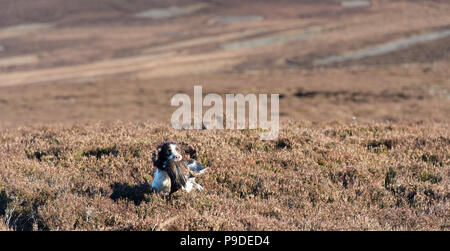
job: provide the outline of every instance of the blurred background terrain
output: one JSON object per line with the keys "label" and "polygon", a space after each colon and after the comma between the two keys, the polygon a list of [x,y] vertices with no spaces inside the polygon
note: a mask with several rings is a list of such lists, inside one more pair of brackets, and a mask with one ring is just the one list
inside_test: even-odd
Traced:
{"label": "blurred background terrain", "polygon": [[171,114],[177,107],[170,107],[170,97],[181,92],[192,94],[194,85],[203,85],[203,93],[280,93],[280,119],[299,119],[315,121],[333,120],[350,121],[354,118],[362,122],[385,121],[430,121],[447,123],[450,116],[450,3],[444,0],[424,1],[419,0],[389,1],[384,0],[258,1],[202,1],[86,0],[72,1],[50,0],[1,0],[0,13],[0,126],[7,127],[54,122],[68,124],[78,121],[169,121]]}

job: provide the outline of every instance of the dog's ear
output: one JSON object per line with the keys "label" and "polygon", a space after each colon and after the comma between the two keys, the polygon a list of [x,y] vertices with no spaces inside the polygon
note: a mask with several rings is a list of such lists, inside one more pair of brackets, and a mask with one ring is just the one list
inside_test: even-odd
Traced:
{"label": "dog's ear", "polygon": [[195,149],[186,143],[185,142],[182,142],[178,143],[180,149],[184,152],[190,156],[190,159],[194,159],[197,160],[197,153]]}
{"label": "dog's ear", "polygon": [[153,151],[152,155],[152,159],[153,163],[156,167],[160,167],[161,161],[162,161],[159,155],[160,155],[160,154],[162,147],[163,144],[161,144],[157,146],[155,151]]}

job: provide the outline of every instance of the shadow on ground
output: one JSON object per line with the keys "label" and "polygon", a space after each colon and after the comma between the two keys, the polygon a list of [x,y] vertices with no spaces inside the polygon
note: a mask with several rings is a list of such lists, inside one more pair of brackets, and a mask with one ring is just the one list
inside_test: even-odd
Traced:
{"label": "shadow on ground", "polygon": [[111,187],[113,191],[110,197],[112,200],[116,201],[120,199],[125,199],[133,201],[136,204],[134,205],[138,205],[145,199],[145,195],[153,192],[149,183],[146,182],[141,184],[135,185],[128,185],[130,184],[117,182],[113,184],[112,183]]}

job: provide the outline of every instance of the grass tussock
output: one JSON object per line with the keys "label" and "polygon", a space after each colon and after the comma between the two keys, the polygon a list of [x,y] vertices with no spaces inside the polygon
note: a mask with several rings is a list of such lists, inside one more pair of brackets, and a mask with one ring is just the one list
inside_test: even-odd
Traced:
{"label": "grass tussock", "polygon": [[[114,124],[78,125],[70,127],[53,126],[0,131],[0,230],[327,230],[358,229],[366,230],[448,230],[450,223],[448,215],[450,162],[450,137],[448,125],[390,125],[386,124],[366,125],[331,123],[287,122],[282,124],[279,139],[272,141],[259,141],[259,130],[225,131],[192,130],[178,131],[159,124]],[[200,161],[209,167],[208,172],[197,180],[206,190],[188,194],[180,192],[167,199],[152,193],[150,187],[154,169],[151,159],[154,148],[164,140],[189,142],[198,152]]]}

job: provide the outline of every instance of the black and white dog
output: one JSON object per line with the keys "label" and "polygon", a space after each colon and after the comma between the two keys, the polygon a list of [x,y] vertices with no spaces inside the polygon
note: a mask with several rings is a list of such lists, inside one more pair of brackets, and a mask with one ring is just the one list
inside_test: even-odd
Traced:
{"label": "black and white dog", "polygon": [[195,182],[195,176],[203,174],[206,169],[202,164],[197,161],[197,155],[195,149],[183,142],[179,143],[175,142],[166,142],[157,147],[157,151],[153,154],[153,163],[157,168],[153,176],[152,189],[163,195],[169,195],[181,189],[189,193],[193,189],[201,190],[204,188]]}

